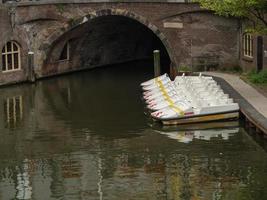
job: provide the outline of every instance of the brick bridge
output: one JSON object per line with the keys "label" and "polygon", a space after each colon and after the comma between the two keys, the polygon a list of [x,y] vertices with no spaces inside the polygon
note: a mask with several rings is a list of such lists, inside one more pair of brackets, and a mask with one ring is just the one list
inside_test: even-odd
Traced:
{"label": "brick bridge", "polygon": [[[2,52],[0,59],[0,85],[49,76],[72,71],[141,59],[151,58],[153,49],[160,49],[162,58],[167,60],[168,69],[175,70],[182,66],[191,66],[198,62],[206,62],[210,60],[220,67],[237,65],[238,57],[239,25],[236,19],[220,17],[200,8],[198,4],[175,0],[136,1],[102,0],[53,0],[41,1],[29,1],[9,2],[3,1],[0,5],[0,22],[1,26],[0,37],[0,45]],[[20,58],[17,65],[15,56],[8,58],[8,43],[15,49],[15,45],[19,47]],[[30,65],[28,52],[34,52],[34,65]],[[10,68],[4,65],[15,65]]]}

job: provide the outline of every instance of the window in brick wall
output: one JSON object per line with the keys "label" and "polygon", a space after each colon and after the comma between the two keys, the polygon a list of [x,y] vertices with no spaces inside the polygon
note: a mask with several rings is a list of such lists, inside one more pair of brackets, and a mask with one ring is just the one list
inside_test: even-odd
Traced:
{"label": "window in brick wall", "polygon": [[243,35],[243,55],[247,57],[253,58],[253,39],[251,34],[246,33],[246,34]]}
{"label": "window in brick wall", "polygon": [[69,40],[65,45],[61,53],[59,60],[69,60],[70,54],[70,47]]}
{"label": "window in brick wall", "polygon": [[8,41],[4,47],[3,46],[2,53],[2,71],[5,72],[19,70],[21,67],[20,49],[19,45],[16,42],[12,41]]}

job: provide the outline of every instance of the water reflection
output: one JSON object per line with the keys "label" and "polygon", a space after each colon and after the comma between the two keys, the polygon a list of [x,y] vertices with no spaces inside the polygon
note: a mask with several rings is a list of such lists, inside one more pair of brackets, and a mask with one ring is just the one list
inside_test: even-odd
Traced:
{"label": "water reflection", "polygon": [[23,164],[22,164],[21,168],[18,168],[17,177],[16,189],[17,191],[16,195],[17,199],[31,199],[32,195],[32,188],[30,184],[30,178],[29,169],[30,171],[29,161],[26,159],[25,159]]}
{"label": "water reflection", "polygon": [[[179,127],[181,131],[191,134],[192,141],[188,143],[180,143],[158,132],[159,130],[165,133],[173,130],[160,129],[148,126],[147,119],[143,114],[143,106],[139,96],[139,83],[149,78],[145,64],[139,68],[128,66],[122,73],[124,68],[100,70],[85,72],[79,74],[41,81],[34,85],[27,85],[1,89],[0,98],[0,108],[7,111],[0,112],[0,199],[93,199],[129,199],[133,200],[148,199],[173,199],[177,200],[210,199],[266,199],[267,171],[267,156],[265,151],[246,134],[244,130],[235,124],[227,123],[225,127],[214,127],[209,130],[210,124],[203,128],[197,127]],[[15,113],[16,123],[12,119]]]}
{"label": "water reflection", "polygon": [[168,127],[170,126],[162,127],[158,125],[152,127],[157,128],[159,128],[158,132],[161,134],[165,135],[172,139],[176,140],[179,142],[185,143],[189,143],[193,141],[194,140],[204,140],[208,141],[216,139],[227,140],[229,140],[231,136],[233,136],[239,132],[239,122],[237,121],[232,121],[228,122],[223,122],[203,123],[186,125],[174,126]]}
{"label": "water reflection", "polygon": [[12,128],[18,126],[21,121],[23,117],[23,111],[22,96],[16,96],[12,97],[9,97],[3,100],[3,111],[5,123],[5,127]]}

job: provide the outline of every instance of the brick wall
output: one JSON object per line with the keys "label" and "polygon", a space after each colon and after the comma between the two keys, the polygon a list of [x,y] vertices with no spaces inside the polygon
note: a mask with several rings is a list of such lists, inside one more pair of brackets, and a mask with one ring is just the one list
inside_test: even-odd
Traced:
{"label": "brick wall", "polygon": [[2,64],[2,56],[0,56],[0,85],[2,85],[24,81],[27,79],[27,54],[28,50],[27,46],[27,40],[25,37],[25,33],[19,28],[21,27],[14,27],[13,31],[12,29],[10,21],[10,15],[8,12],[8,8],[4,7],[0,7],[0,25],[1,23],[0,30],[0,46],[1,54],[3,48],[8,41],[15,41],[20,45],[21,49],[21,70],[14,72],[3,72],[2,69],[3,65]]}

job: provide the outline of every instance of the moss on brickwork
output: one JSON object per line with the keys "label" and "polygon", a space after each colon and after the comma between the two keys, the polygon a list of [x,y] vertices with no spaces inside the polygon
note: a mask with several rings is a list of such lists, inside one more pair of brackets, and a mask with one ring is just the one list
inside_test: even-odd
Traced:
{"label": "moss on brickwork", "polygon": [[65,5],[63,4],[57,4],[56,7],[57,7],[57,11],[61,14],[65,11]]}
{"label": "moss on brickwork", "polygon": [[74,18],[70,18],[68,21],[68,23],[71,27],[74,26],[75,26],[76,22],[75,24],[75,19]]}

